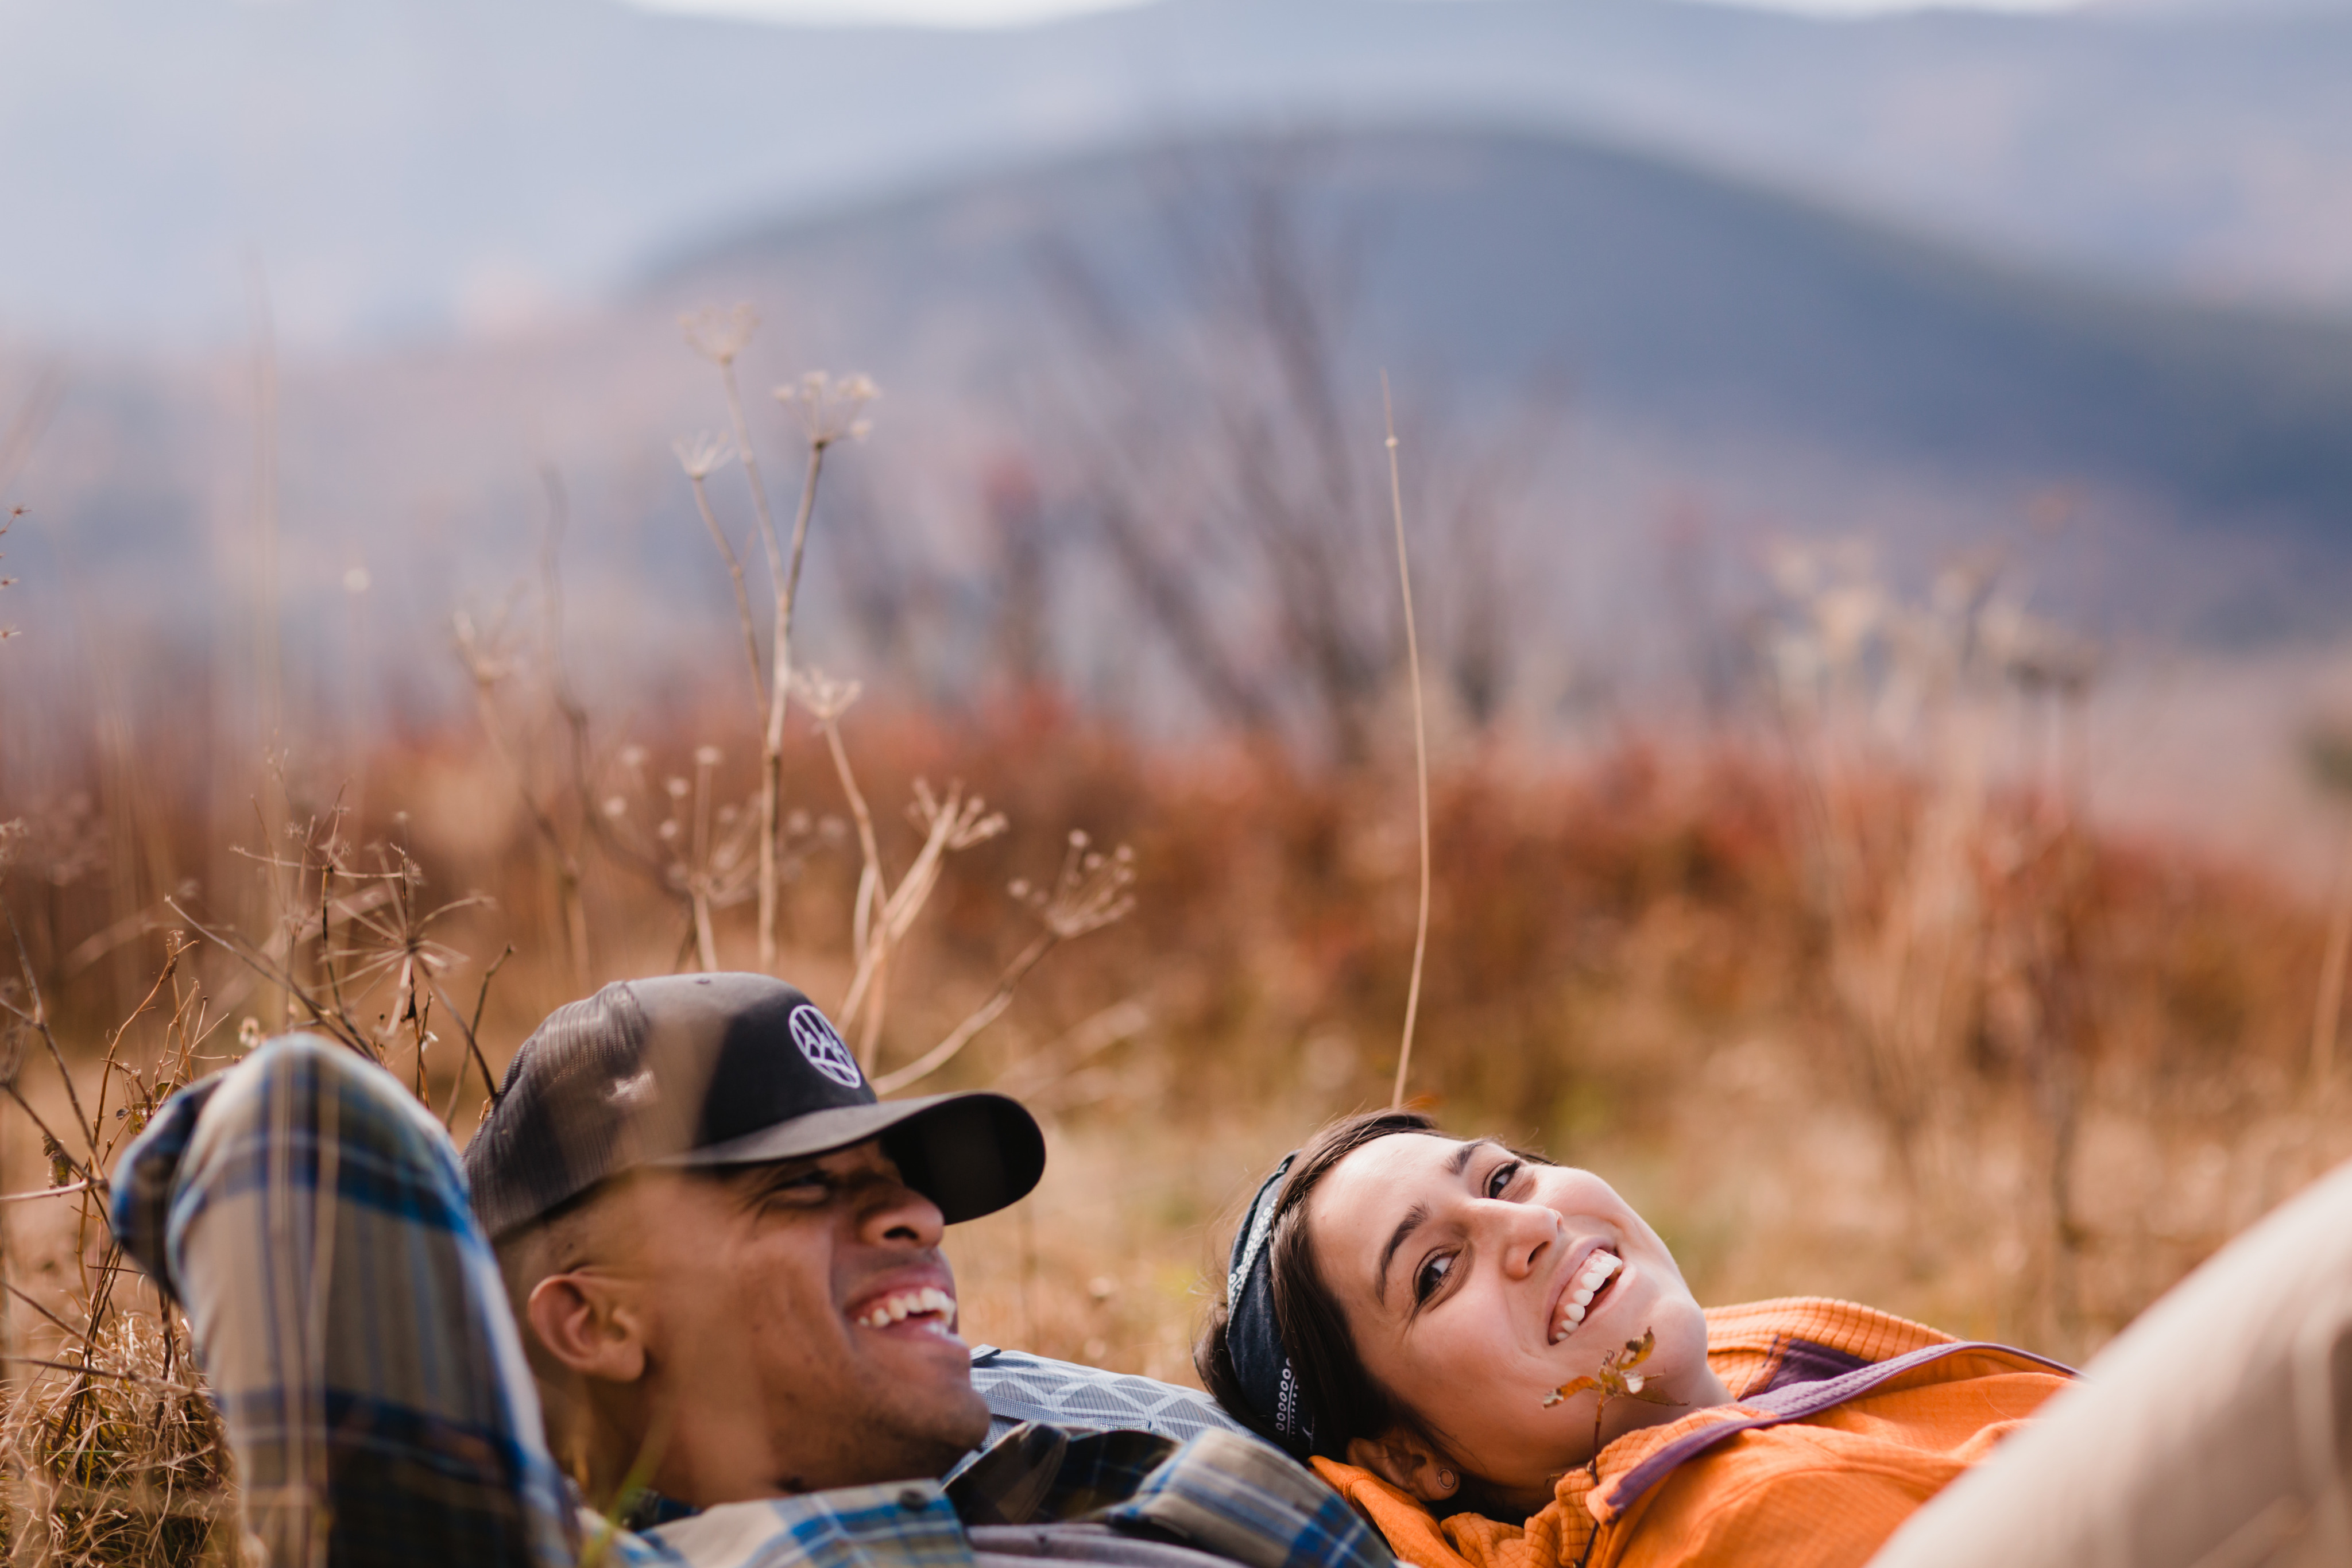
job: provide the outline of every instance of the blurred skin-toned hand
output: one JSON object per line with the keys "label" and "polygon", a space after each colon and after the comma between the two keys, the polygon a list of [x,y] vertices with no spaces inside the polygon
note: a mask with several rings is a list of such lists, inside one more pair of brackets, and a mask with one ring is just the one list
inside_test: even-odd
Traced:
{"label": "blurred skin-toned hand", "polygon": [[952,1276],[939,1247],[944,1219],[933,1203],[907,1186],[877,1141],[821,1156],[709,1173],[637,1170],[602,1195],[584,1254],[530,1291],[526,1316],[541,1347],[571,1373],[568,1427],[587,1437],[589,1470],[612,1483],[623,1474],[693,1508],[844,1486],[939,1476],[985,1436],[990,1414],[971,1382],[968,1347],[958,1335]]}
{"label": "blurred skin-toned hand", "polygon": [[1373,1141],[1347,1156],[1317,1188],[1307,1209],[1310,1239],[1324,1281],[1340,1304],[1364,1366],[1442,1441],[1407,1430],[1350,1443],[1349,1460],[1431,1503],[1453,1495],[1465,1473],[1529,1513],[1549,1502],[1557,1478],[1593,1455],[1593,1393],[1545,1405],[1551,1392],[1596,1372],[1603,1357],[1652,1332],[1655,1347],[1642,1367],[1648,1387],[1674,1405],[1615,1398],[1604,1409],[1601,1442],[1730,1398],[1706,1364],[1704,1316],[1664,1241],[1604,1180],[1585,1170],[1526,1162],[1500,1145],[1401,1134]]}

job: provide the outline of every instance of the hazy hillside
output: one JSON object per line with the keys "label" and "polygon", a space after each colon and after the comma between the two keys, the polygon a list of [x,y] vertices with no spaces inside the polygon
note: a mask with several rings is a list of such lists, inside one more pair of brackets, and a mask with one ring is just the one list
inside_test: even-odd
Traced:
{"label": "hazy hillside", "polygon": [[[1158,398],[1163,417],[1122,439],[1190,444],[1226,396],[1194,256],[1233,238],[1218,226],[1254,199],[1281,206],[1351,308],[1331,353],[1345,407],[1372,461],[1379,368],[1391,367],[1416,427],[1415,475],[1478,464],[1533,388],[1557,402],[1504,506],[1513,592],[1542,610],[1526,646],[1557,677],[1598,645],[1624,659],[1656,653],[1666,523],[1706,517],[1733,599],[1754,594],[1768,539],[1864,535],[1900,570],[2000,547],[2035,579],[2037,601],[2105,632],[2263,640],[2336,625],[2352,559],[2352,329],[2139,301],[1973,259],[1689,168],[1589,142],[1475,132],[1395,131],[1346,138],[1211,142],[1068,161],[769,227],[675,257],[622,302],[509,340],[287,359],[278,392],[276,510],[284,612],[318,678],[416,636],[467,601],[486,617],[535,573],[552,474],[568,496],[564,558],[584,663],[605,656],[614,623],[663,627],[629,640],[636,657],[723,657],[724,593],[669,442],[725,423],[712,372],[679,342],[680,310],[751,301],[769,323],[742,366],[757,426],[780,461],[791,437],[763,390],[812,366],[872,371],[888,390],[873,442],[847,455],[812,560],[811,635],[821,656],[857,659],[862,586],[887,580],[935,628],[898,644],[948,670],[993,557],[987,486],[1008,462],[1034,470],[1066,526],[1083,523],[1084,497],[1062,487],[1087,454],[1086,414],[1106,396]],[[257,609],[254,368],[234,351],[214,358],[69,357],[66,400],[11,494],[35,510],[9,545],[11,570],[47,587],[8,607],[37,636],[11,645],[21,669],[129,617],[152,637],[236,636]],[[1140,325],[1140,355],[1094,360],[1084,319],[1106,298]],[[2065,496],[2063,549],[2026,529],[2052,494]],[[24,361],[0,366],[0,410],[26,390]]]}
{"label": "hazy hillside", "polygon": [[[1469,132],[1405,131],[1113,155],[972,182],[823,222],[790,223],[672,263],[656,287],[667,300],[762,296],[801,302],[835,348],[923,384],[968,382],[982,357],[1052,340],[1055,312],[1040,248],[1067,244],[1129,295],[1163,299],[1180,256],[1223,208],[1210,193],[1234,185],[1274,191],[1347,246],[1362,298],[1362,359],[1424,362],[1493,397],[1551,373],[1611,419],[1672,433],[1694,450],[1714,438],[1824,449],[1989,498],[2074,480],[2126,492],[2148,513],[2250,531],[2283,527],[2352,543],[2352,328],[2171,306],[1989,264],[1656,158],[1587,142]],[[995,322],[992,337],[955,323]]]}
{"label": "hazy hillside", "polygon": [[1223,126],[1412,120],[1592,130],[1827,196],[1995,251],[2211,294],[2352,305],[2352,12],[2330,8],[2118,5],[2061,17],[1937,14],[1836,23],[1659,0],[1181,0],[1060,24],[1000,32],[789,28],[661,16],[597,0],[0,0],[0,181],[12,242],[0,251],[0,329],[42,337],[241,334],[249,318],[249,264],[261,263],[281,328],[306,342],[509,325],[599,298],[648,255],[768,212],[796,211],[1116,141]]}

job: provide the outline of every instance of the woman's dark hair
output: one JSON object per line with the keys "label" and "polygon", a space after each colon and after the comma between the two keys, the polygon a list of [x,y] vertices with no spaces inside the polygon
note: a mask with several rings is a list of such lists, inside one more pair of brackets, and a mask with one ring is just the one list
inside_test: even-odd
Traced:
{"label": "woman's dark hair", "polygon": [[[1437,1134],[1436,1122],[1418,1111],[1391,1110],[1354,1114],[1327,1125],[1299,1150],[1276,1198],[1267,1249],[1271,1298],[1279,1332],[1319,1452],[1340,1458],[1354,1437],[1380,1437],[1402,1427],[1433,1441],[1437,1435],[1370,1375],[1358,1353],[1341,1307],[1321,1275],[1307,1220],[1307,1203],[1321,1182],[1351,1153],[1381,1138],[1400,1134]],[[1227,1333],[1232,1302],[1221,1297],[1194,1348],[1195,1367],[1208,1390],[1223,1407],[1258,1433],[1278,1443],[1282,1440],[1255,1409],[1234,1366]]]}

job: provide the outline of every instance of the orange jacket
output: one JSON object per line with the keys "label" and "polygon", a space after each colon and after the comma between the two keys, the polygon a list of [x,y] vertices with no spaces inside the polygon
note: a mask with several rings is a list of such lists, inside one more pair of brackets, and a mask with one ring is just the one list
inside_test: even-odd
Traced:
{"label": "orange jacket", "polygon": [[[1626,1435],[1602,1449],[1597,1486],[1582,1467],[1559,1480],[1552,1502],[1519,1525],[1463,1512],[1440,1521],[1411,1497],[1359,1468],[1318,1458],[1316,1469],[1374,1522],[1401,1559],[1420,1568],[1664,1568],[1669,1564],[1727,1564],[1741,1568],[1860,1568],[1916,1508],[1986,1454],[2067,1381],[2053,1363],[2001,1347],[1962,1346],[1947,1334],[1855,1304],[1814,1298],[1789,1298],[1707,1311],[1709,1362],[1736,1401]],[[1875,1385],[1825,1408],[1790,1419],[1785,1412],[1827,1402],[1828,1394],[1792,1388],[1775,1406],[1754,1402],[1772,1389],[1842,1375]],[[1860,1369],[1916,1353],[1921,1363],[1888,1377]]]}

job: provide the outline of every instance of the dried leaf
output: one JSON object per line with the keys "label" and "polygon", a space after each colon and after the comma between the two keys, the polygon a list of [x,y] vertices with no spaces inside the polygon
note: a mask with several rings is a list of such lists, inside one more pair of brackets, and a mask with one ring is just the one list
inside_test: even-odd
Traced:
{"label": "dried leaf", "polygon": [[1592,1376],[1584,1376],[1565,1385],[1547,1395],[1543,1401],[1544,1407],[1549,1407],[1589,1389],[1599,1389],[1602,1385]]}

